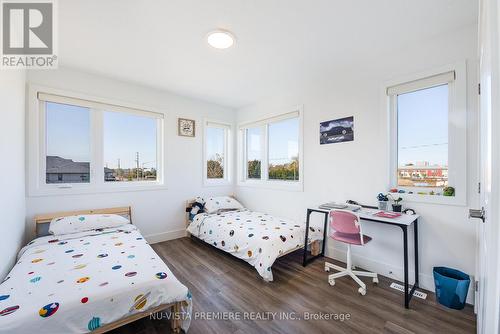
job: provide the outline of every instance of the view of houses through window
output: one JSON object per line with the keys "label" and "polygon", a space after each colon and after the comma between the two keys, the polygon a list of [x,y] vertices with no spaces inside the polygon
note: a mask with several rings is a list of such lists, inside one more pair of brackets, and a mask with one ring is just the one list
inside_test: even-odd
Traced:
{"label": "view of houses through window", "polygon": [[[103,111],[102,135],[103,141],[103,173],[105,182],[152,181],[157,181],[157,118],[122,112]],[[95,110],[85,107],[52,102],[44,102],[46,114],[46,184],[69,183],[91,183],[91,114]]]}
{"label": "view of houses through window", "polygon": [[90,109],[83,107],[62,104],[49,102],[46,102],[46,183],[50,184],[55,183],[90,183],[90,162],[91,158],[90,147]]}
{"label": "view of houses through window", "polygon": [[444,187],[448,185],[448,104],[449,97],[448,84],[437,86],[397,95],[397,137],[398,145],[397,150],[398,158],[397,181],[398,186],[425,187]]}

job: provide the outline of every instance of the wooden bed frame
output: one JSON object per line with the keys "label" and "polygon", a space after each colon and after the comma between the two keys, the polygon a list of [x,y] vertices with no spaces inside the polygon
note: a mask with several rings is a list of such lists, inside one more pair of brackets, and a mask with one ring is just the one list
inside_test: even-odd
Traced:
{"label": "wooden bed frame", "polygon": [[[190,223],[189,217],[189,213],[188,209],[190,209],[195,202],[196,201],[195,199],[191,199],[186,201],[186,207],[185,222],[186,228],[188,227],[191,222]],[[311,250],[312,255],[318,255],[320,251],[319,243],[318,239],[314,241],[309,243]],[[303,246],[297,246],[285,252],[281,253],[278,257],[279,258],[291,253],[295,251],[303,248]],[[199,240],[199,239],[194,236],[193,236],[188,232],[186,232],[188,237],[193,237]],[[228,196],[235,199],[237,198],[233,195]],[[213,247],[215,246],[210,245]]]}
{"label": "wooden bed frame", "polygon": [[[173,302],[175,303],[163,304],[151,309],[122,318],[114,322],[107,324],[96,329],[91,333],[104,333],[120,327],[145,317],[149,317],[152,314],[170,309],[172,313],[171,324],[172,331],[175,333],[180,333],[180,318],[181,302]],[[127,216],[132,224],[132,217],[131,206],[121,207],[86,210],[59,212],[36,215],[34,218],[36,235],[39,236],[39,226],[50,223],[53,218],[87,214],[114,214]]]}

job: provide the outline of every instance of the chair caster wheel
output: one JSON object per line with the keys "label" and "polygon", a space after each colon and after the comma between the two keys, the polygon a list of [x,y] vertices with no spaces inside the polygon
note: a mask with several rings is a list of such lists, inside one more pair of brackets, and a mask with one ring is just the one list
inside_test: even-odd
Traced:
{"label": "chair caster wheel", "polygon": [[360,294],[364,296],[365,294],[366,296],[366,289],[362,288],[359,288],[358,291]]}
{"label": "chair caster wheel", "polygon": [[373,283],[376,284],[380,283],[379,282],[378,278],[376,277],[373,278]]}
{"label": "chair caster wheel", "polygon": [[335,280],[333,279],[329,279],[328,284],[329,282],[330,286],[334,286],[335,284]]}
{"label": "chair caster wheel", "polygon": [[330,268],[326,266],[324,268],[325,272],[329,272],[330,270]]}

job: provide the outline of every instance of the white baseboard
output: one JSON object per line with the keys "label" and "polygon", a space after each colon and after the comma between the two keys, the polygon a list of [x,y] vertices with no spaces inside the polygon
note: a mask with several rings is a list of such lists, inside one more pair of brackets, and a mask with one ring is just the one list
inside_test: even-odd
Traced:
{"label": "white baseboard", "polygon": [[[404,272],[403,267],[394,266],[394,265],[354,254],[352,256],[353,264],[362,268],[393,279],[402,282],[404,279]],[[434,279],[432,274],[419,272],[419,288],[434,292],[435,288],[434,285]],[[326,256],[327,256],[339,261],[346,262],[346,250],[340,249],[330,246],[328,246],[326,250]],[[474,296],[473,285],[474,279],[471,275],[471,282],[467,298],[467,303],[472,305],[474,302]],[[414,270],[409,270],[409,279],[411,285],[414,279]],[[414,260],[410,259],[410,263],[413,263]]]}
{"label": "white baseboard", "polygon": [[155,234],[145,235],[144,237],[148,242],[149,244],[153,244],[165,241],[181,238],[186,236],[186,230],[184,229],[180,229],[178,230],[177,230],[166,232],[159,233]]}

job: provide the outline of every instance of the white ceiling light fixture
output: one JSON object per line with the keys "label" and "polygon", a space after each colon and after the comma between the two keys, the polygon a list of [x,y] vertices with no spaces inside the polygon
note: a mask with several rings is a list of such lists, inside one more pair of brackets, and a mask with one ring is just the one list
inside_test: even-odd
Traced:
{"label": "white ceiling light fixture", "polygon": [[235,38],[233,34],[231,32],[224,30],[217,30],[210,32],[207,36],[207,41],[209,45],[217,49],[225,49],[229,48],[233,46],[235,42]]}

